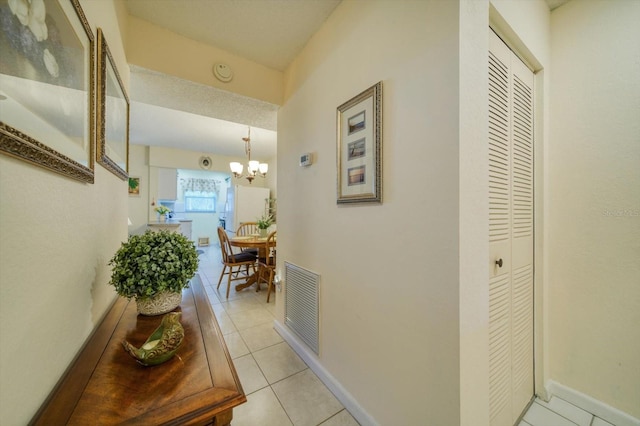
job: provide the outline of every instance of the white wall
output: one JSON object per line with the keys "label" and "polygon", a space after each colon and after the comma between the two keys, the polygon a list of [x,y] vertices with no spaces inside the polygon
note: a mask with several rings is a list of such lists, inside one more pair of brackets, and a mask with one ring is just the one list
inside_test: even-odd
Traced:
{"label": "white wall", "polygon": [[640,418],[640,117],[640,18],[640,1],[594,1],[571,1],[552,13],[552,32],[551,132],[549,177],[550,181],[549,226],[550,241],[550,373],[553,380]]}
{"label": "white wall", "polygon": [[[111,272],[106,263],[127,236],[127,184],[99,165],[95,164],[95,184],[84,184],[0,154],[0,299],[0,417],[4,425],[26,424],[42,403],[115,297],[115,292],[107,283]],[[126,87],[129,80],[129,72],[125,59],[113,1],[80,1],[95,36],[98,25],[103,29],[118,68]]]}
{"label": "white wall", "polygon": [[[379,424],[458,424],[460,416],[459,387],[459,303],[458,236],[459,176],[458,6],[457,2],[427,1],[343,1],[285,74],[286,97],[278,117],[278,175],[287,177],[278,180],[278,263],[289,261],[321,274],[320,362]],[[377,82],[383,81],[383,201],[382,205],[336,206],[336,107]],[[297,166],[300,153],[315,152],[315,164],[306,169]],[[281,322],[283,297],[276,299]]]}

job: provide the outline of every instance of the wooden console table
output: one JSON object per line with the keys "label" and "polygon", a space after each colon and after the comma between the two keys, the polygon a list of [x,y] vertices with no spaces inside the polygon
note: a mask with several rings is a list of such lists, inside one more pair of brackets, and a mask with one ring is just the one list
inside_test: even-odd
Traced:
{"label": "wooden console table", "polygon": [[188,289],[184,289],[182,305],[176,309],[182,311],[181,322],[185,331],[184,341],[174,357],[165,363],[146,368],[124,351],[121,343],[124,338],[138,348],[160,323],[162,316],[150,317],[137,315],[135,302],[119,297],[89,339],[31,422],[36,425],[105,425],[110,424],[145,425],[230,425],[234,407],[247,401],[199,276],[195,275]]}

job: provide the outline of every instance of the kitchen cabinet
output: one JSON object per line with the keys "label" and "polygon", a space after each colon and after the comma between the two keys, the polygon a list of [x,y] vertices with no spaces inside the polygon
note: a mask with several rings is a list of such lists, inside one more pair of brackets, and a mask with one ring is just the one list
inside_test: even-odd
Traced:
{"label": "kitchen cabinet", "polygon": [[165,168],[158,168],[158,193],[157,198],[160,200],[177,200],[177,169]]}

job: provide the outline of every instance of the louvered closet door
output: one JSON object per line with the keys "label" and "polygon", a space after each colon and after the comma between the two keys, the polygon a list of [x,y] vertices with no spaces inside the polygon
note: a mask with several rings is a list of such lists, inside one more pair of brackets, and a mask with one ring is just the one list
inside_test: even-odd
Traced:
{"label": "louvered closet door", "polygon": [[489,229],[490,251],[490,311],[489,315],[490,341],[490,413],[492,426],[512,426],[527,406],[533,395],[533,74],[494,33],[490,30],[489,73],[489,195],[490,214]]}

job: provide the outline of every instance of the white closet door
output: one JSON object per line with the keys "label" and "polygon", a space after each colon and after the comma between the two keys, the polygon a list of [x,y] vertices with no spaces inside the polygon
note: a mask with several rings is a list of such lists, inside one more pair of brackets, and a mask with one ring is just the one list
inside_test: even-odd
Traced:
{"label": "white closet door", "polygon": [[492,426],[513,425],[527,405],[533,395],[533,74],[491,30],[490,35],[489,68],[489,198],[490,211],[489,224],[490,258],[490,311],[489,315],[490,339],[490,413]]}

